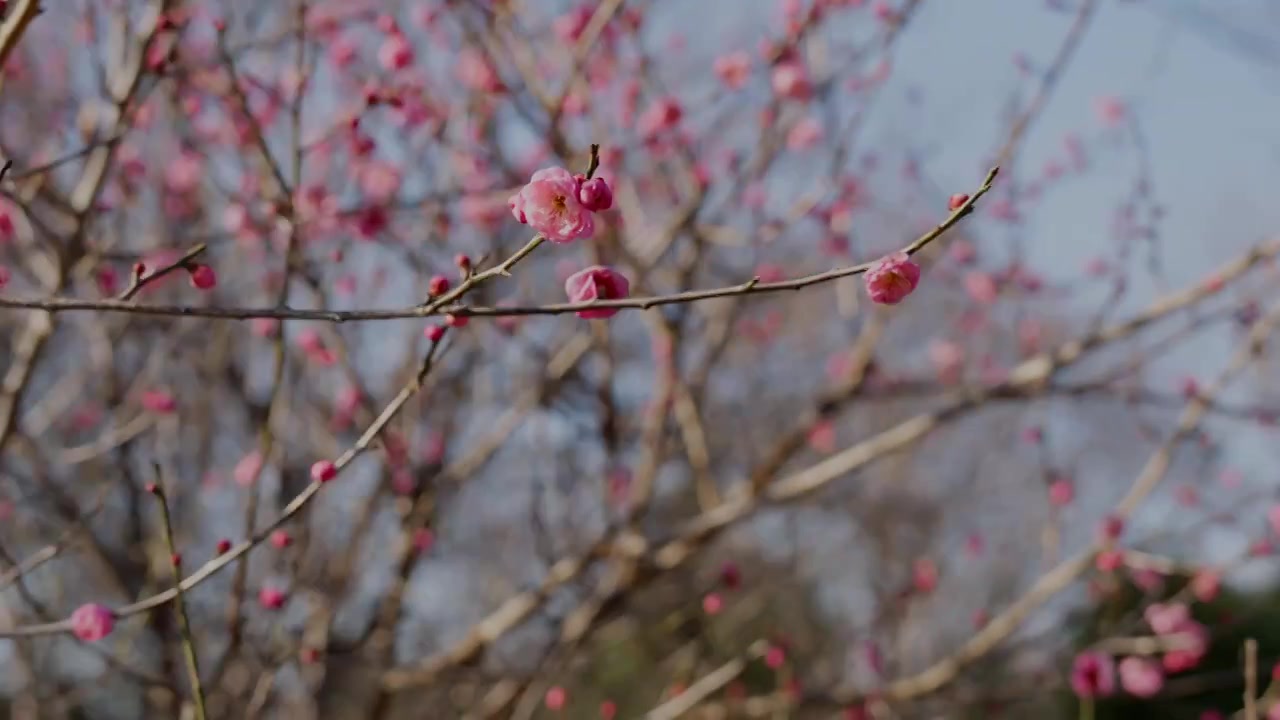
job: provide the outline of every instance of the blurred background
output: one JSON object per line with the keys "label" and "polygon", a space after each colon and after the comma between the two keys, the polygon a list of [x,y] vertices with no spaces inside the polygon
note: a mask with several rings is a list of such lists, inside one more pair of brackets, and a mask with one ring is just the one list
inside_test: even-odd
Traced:
{"label": "blurred background", "polygon": [[[403,0],[44,0],[8,0],[0,36],[0,152],[10,163],[0,190],[0,704],[12,718],[1247,718],[1280,717],[1270,679],[1280,651],[1275,551],[1280,525],[1276,478],[1275,254],[1280,251],[1280,4],[1263,0]],[[615,199],[589,239],[542,245],[505,275],[490,272],[532,237],[507,204],[541,167],[588,171],[592,144]],[[871,303],[857,274],[768,294],[734,289],[873,262],[947,220],[956,206],[960,220],[913,257],[924,269],[918,290],[894,307]],[[724,287],[720,295],[588,320],[559,310],[567,275],[597,263],[617,268],[637,298]],[[459,289],[451,319],[413,316],[440,276]],[[114,609],[109,635],[94,641],[67,618],[86,602]],[[337,478],[314,485],[313,464],[337,460]],[[176,567],[189,580],[181,614],[172,599]]]}

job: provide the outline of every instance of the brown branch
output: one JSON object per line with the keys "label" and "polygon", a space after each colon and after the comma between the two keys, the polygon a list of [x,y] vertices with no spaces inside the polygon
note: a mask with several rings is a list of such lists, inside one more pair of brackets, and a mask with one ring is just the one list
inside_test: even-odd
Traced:
{"label": "brown branch", "polygon": [[[477,273],[454,289],[428,304],[405,309],[344,311],[279,308],[223,308],[180,306],[136,306],[114,301],[91,301],[65,298],[43,299],[0,298],[0,308],[44,311],[54,313],[77,311],[111,312],[160,316],[195,317],[242,320],[256,318],[270,318],[332,322],[336,323],[431,317],[442,315],[473,317],[492,317],[567,314],[589,309],[611,308],[645,310],[662,306],[695,302],[715,298],[794,291],[844,278],[863,274],[875,266],[876,260],[782,281],[764,283],[755,278],[736,285],[647,297],[520,307],[481,307],[453,304],[476,284],[500,275],[509,275],[509,263],[514,264],[537,248],[544,241],[539,235],[502,265]],[[972,211],[977,200],[990,190],[999,169],[993,168],[980,188],[943,222],[901,249],[910,255],[919,252],[944,234]]]}
{"label": "brown branch", "polygon": [[[1056,372],[1080,360],[1089,351],[1129,335],[1216,292],[1218,283],[1228,282],[1280,251],[1280,240],[1256,248],[1213,273],[1215,284],[1197,286],[1160,300],[1136,316],[1026,360],[1014,369],[1006,382],[986,389],[957,391],[950,401],[934,411],[920,414],[832,456],[816,465],[769,485],[761,495],[752,494],[746,485],[738,485],[738,493],[712,510],[689,521],[675,533],[676,539],[655,547],[637,533],[610,533],[582,555],[563,559],[552,566],[538,587],[511,597],[472,628],[463,639],[444,652],[407,667],[395,669],[383,675],[384,686],[393,691],[429,684],[444,670],[470,660],[537,610],[558,588],[582,575],[595,559],[611,555],[627,558],[643,558],[660,573],[682,566],[704,542],[731,525],[751,515],[765,503],[789,502],[805,496],[889,453],[907,447],[950,420],[990,399],[1042,389]],[[562,641],[568,641],[589,629],[582,621],[594,619],[587,608],[562,630]],[[630,586],[627,578],[613,578],[602,590],[614,598]],[[590,605],[597,607],[604,602],[598,593]],[[1070,567],[1059,574],[1073,572]]]}
{"label": "brown branch", "polygon": [[160,467],[155,465],[155,483],[148,488],[157,499],[161,510],[162,527],[173,570],[175,586],[178,590],[175,594],[174,606],[179,622],[179,633],[188,671],[197,720],[207,720],[204,689],[201,683],[197,652],[181,585],[181,556],[177,548],[174,536],[171,516],[165,492],[161,483],[162,477]]}

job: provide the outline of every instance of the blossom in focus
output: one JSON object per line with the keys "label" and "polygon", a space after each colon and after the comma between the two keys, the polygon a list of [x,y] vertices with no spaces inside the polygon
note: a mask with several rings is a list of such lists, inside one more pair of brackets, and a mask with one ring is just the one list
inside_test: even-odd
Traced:
{"label": "blossom in focus", "polygon": [[579,198],[584,183],[563,168],[547,168],[534,173],[530,182],[509,200],[508,204],[514,217],[520,222],[528,225],[552,242],[566,243],[576,239],[590,237],[594,231],[594,215]]}
{"label": "blossom in focus", "polygon": [[886,256],[877,262],[874,267],[865,274],[864,281],[868,294],[873,302],[891,305],[899,303],[916,289],[920,276],[920,267],[904,252],[900,251]]}

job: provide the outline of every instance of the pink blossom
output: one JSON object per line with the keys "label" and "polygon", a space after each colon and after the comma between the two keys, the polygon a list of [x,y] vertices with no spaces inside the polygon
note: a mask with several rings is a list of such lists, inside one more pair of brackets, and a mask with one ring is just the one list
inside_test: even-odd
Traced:
{"label": "pink blossom", "polygon": [[316,462],[311,466],[310,473],[313,480],[318,483],[324,483],[329,481],[336,477],[338,472],[336,464],[329,460],[321,460]]}
{"label": "pink blossom", "polygon": [[994,303],[998,296],[999,290],[994,278],[988,272],[974,271],[965,275],[964,282],[966,292],[974,301],[983,304],[989,304]]}
{"label": "pink blossom", "polygon": [[329,59],[337,69],[343,69],[350,65],[357,58],[358,46],[351,38],[343,37],[335,40],[330,43],[328,49]]}
{"label": "pink blossom", "polygon": [[599,212],[609,210],[613,203],[613,194],[609,185],[602,177],[596,177],[581,182],[578,192],[578,200],[584,207],[593,212]]}
{"label": "pink blossom", "polygon": [[580,181],[563,168],[547,168],[534,173],[529,184],[509,200],[508,204],[517,220],[528,225],[553,242],[566,243],[575,239],[590,237],[594,231],[594,216],[579,200]]}
{"label": "pink blossom", "polygon": [[567,700],[567,694],[563,687],[557,686],[553,686],[546,691],[544,698],[544,703],[548,710],[554,711],[558,711],[564,708]]}
{"label": "pink blossom", "polygon": [[70,621],[74,635],[82,641],[93,642],[103,639],[111,633],[114,627],[115,615],[110,609],[100,604],[92,603],[80,606],[71,614]]}
{"label": "pink blossom", "polygon": [[913,586],[916,592],[923,593],[929,593],[936,589],[939,577],[937,565],[930,558],[920,558],[915,561],[912,568],[913,576]]}
{"label": "pink blossom", "polygon": [[681,106],[674,98],[665,97],[658,100],[648,107],[637,119],[637,130],[643,138],[651,139],[664,131],[673,129],[678,125],[683,116],[683,110]]}
{"label": "pink blossom", "polygon": [[1106,697],[1115,691],[1115,666],[1111,657],[1107,654],[1091,651],[1087,651],[1077,655],[1073,663],[1070,679],[1072,689],[1078,697],[1085,698]]}
{"label": "pink blossom", "polygon": [[812,87],[805,68],[802,64],[797,61],[791,60],[778,63],[773,70],[771,81],[774,92],[780,97],[798,100],[807,100],[812,93]]}
{"label": "pink blossom", "polygon": [[430,551],[434,544],[435,540],[435,535],[431,529],[426,527],[416,529],[413,534],[413,545],[415,550],[420,553],[425,553]]}
{"label": "pink blossom", "polygon": [[747,83],[750,74],[751,58],[750,54],[744,50],[739,50],[719,57],[715,60],[713,68],[716,75],[724,85],[730,89],[739,89]]}
{"label": "pink blossom", "polygon": [[177,194],[183,194],[193,191],[198,186],[204,172],[204,160],[200,155],[190,150],[183,150],[168,163],[165,175],[165,184],[170,191]]}
{"label": "pink blossom", "polygon": [[404,69],[413,63],[414,57],[413,48],[403,34],[398,32],[393,32],[386,37],[378,51],[378,61],[387,70],[392,71]]}
{"label": "pink blossom", "polygon": [[588,4],[583,4],[557,17],[552,24],[553,33],[563,42],[571,44],[575,43],[581,38],[594,14],[592,7]]}
{"label": "pink blossom", "polygon": [[359,171],[359,179],[361,188],[369,200],[374,203],[384,203],[394,197],[400,189],[402,178],[400,170],[394,165],[388,162],[372,162],[361,167]]}
{"label": "pink blossom", "polygon": [[1126,108],[1122,100],[1113,96],[1103,96],[1095,100],[1095,110],[1101,122],[1105,125],[1113,127],[1119,125],[1125,118],[1126,112]]}
{"label": "pink blossom", "polygon": [[277,318],[263,317],[252,318],[250,323],[252,333],[258,337],[267,338],[271,338],[275,337],[279,330],[280,323]]}
{"label": "pink blossom", "polygon": [[1049,486],[1048,492],[1050,503],[1056,507],[1063,507],[1068,505],[1074,500],[1074,485],[1070,480],[1060,478],[1053,481]]}
{"label": "pink blossom", "polygon": [[1120,661],[1117,667],[1121,685],[1126,692],[1137,697],[1147,698],[1156,695],[1163,686],[1164,676],[1160,667],[1154,662],[1145,658],[1137,657],[1127,657]]}
{"label": "pink blossom", "polygon": [[1221,584],[1221,577],[1218,572],[1210,569],[1200,569],[1193,575],[1190,585],[1193,595],[1201,602],[1210,602],[1218,596]]}
{"label": "pink blossom", "polygon": [[1124,566],[1124,555],[1120,551],[1112,549],[1107,549],[1099,552],[1095,559],[1095,567],[1102,572],[1113,572]]}
{"label": "pink blossom", "polygon": [[457,63],[455,70],[455,75],[463,86],[483,93],[500,93],[506,89],[498,73],[492,64],[484,54],[475,48],[468,47],[459,52]]}
{"label": "pink blossom", "polygon": [[920,268],[903,250],[883,257],[865,274],[864,283],[869,296],[873,302],[890,305],[898,304],[915,290],[920,278]]}
{"label": "pink blossom", "polygon": [[973,244],[965,240],[956,240],[951,243],[949,253],[953,261],[961,265],[968,265],[974,262],[977,258],[977,251]]}
{"label": "pink blossom", "polygon": [[174,412],[177,406],[176,400],[172,394],[166,391],[160,390],[146,390],[141,395],[141,404],[147,411],[163,414],[168,414]]}
{"label": "pink blossom", "polygon": [[823,129],[821,124],[816,118],[807,117],[798,121],[789,131],[786,139],[787,147],[794,151],[800,151],[815,147],[823,138]]}
{"label": "pink blossom", "polygon": [[1123,517],[1115,514],[1107,514],[1099,524],[1099,529],[1098,534],[1101,542],[1108,543],[1118,540],[1124,531],[1125,522]]}
{"label": "pink blossom", "polygon": [[985,537],[980,533],[975,532],[966,537],[965,546],[965,552],[971,558],[976,558],[980,557],[985,553],[986,543]]}
{"label": "pink blossom", "polygon": [[7,203],[0,203],[0,243],[8,242],[14,238],[16,231],[14,216],[15,209]]}
{"label": "pink blossom", "polygon": [[256,481],[260,474],[264,464],[261,452],[255,450],[245,456],[238,462],[233,471],[233,476],[236,483],[242,487],[247,487],[251,485]]}
{"label": "pink blossom", "polygon": [[[567,278],[565,282],[565,291],[571,302],[587,302],[597,300],[623,299],[629,296],[629,281],[625,276],[610,268],[603,266],[592,266],[577,272]],[[578,316],[587,319],[611,317],[618,312],[618,308],[599,308],[578,311]]]}
{"label": "pink blossom", "polygon": [[946,384],[953,384],[959,380],[962,372],[965,355],[964,349],[959,345],[951,341],[935,339],[930,342],[928,349],[928,354],[938,376],[939,381]]}
{"label": "pink blossom", "polygon": [[816,452],[827,454],[835,451],[837,442],[836,429],[834,423],[827,419],[816,421],[809,430],[807,436],[808,445]]}
{"label": "pink blossom", "polygon": [[1191,620],[1190,610],[1187,605],[1180,603],[1153,603],[1144,610],[1144,618],[1155,634],[1160,635],[1168,635],[1181,631]]}
{"label": "pink blossom", "polygon": [[194,267],[190,270],[190,280],[193,287],[202,290],[209,290],[216,286],[217,282],[216,272],[210,266],[201,264]]}
{"label": "pink blossom", "polygon": [[277,610],[283,608],[287,601],[287,597],[283,591],[277,588],[269,586],[265,586],[260,589],[258,596],[259,603],[263,608],[271,610]]}

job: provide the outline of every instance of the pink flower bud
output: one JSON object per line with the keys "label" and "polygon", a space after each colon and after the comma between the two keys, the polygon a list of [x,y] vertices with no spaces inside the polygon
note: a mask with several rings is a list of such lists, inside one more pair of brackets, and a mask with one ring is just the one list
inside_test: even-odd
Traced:
{"label": "pink flower bud", "polygon": [[143,392],[141,396],[141,404],[148,411],[161,414],[166,414],[173,413],[177,408],[176,400],[172,394],[166,391],[160,390],[149,390]]}
{"label": "pink flower bud", "polygon": [[81,606],[74,611],[70,619],[74,635],[82,641],[93,642],[103,639],[111,633],[114,627],[115,615],[110,609],[100,604],[90,603]]}
{"label": "pink flower bud", "polygon": [[793,60],[778,63],[774,68],[771,80],[774,92],[780,97],[803,101],[808,99],[812,93],[812,87],[805,68],[801,63]]}
{"label": "pink flower bud", "polygon": [[430,279],[428,289],[429,294],[434,297],[442,295],[448,291],[450,287],[450,282],[448,278],[442,275],[435,275]]}
{"label": "pink flower bud", "polygon": [[197,265],[190,269],[190,282],[194,288],[202,290],[209,290],[216,286],[217,282],[216,273],[209,265]]}
{"label": "pink flower bud", "polygon": [[313,464],[310,470],[311,476],[314,482],[324,483],[333,479],[337,474],[337,469],[334,463],[329,460],[321,460]]}
{"label": "pink flower bud", "polygon": [[1048,491],[1050,503],[1056,507],[1064,507],[1070,504],[1074,498],[1074,485],[1070,480],[1064,479],[1057,479],[1050,484]]}
{"label": "pink flower bud", "polygon": [[558,711],[564,708],[567,700],[567,694],[563,687],[557,686],[553,686],[546,691],[544,698],[544,703],[548,710],[554,711]]}
{"label": "pink flower bud", "polygon": [[915,290],[920,278],[920,267],[904,252],[900,251],[886,256],[877,262],[875,266],[865,274],[864,281],[868,294],[873,302],[890,305],[898,304]]}
{"label": "pink flower bud", "polygon": [[1103,653],[1089,651],[1080,654],[1074,659],[1070,680],[1071,687],[1077,696],[1083,698],[1106,697],[1115,691],[1115,666],[1111,657]]}
{"label": "pink flower bud", "polygon": [[702,600],[702,606],[704,613],[710,616],[717,615],[723,608],[723,599],[718,593],[707,593]]}
{"label": "pink flower bud", "polygon": [[292,537],[286,530],[278,529],[271,533],[269,540],[272,546],[278,549],[284,549],[292,544]]}
{"label": "pink flower bud", "polygon": [[[592,266],[571,275],[565,280],[565,292],[571,302],[586,302],[600,300],[622,299],[629,296],[629,280],[619,272],[604,266]],[[578,316],[586,319],[611,317],[619,311],[615,308],[578,310]]]}
{"label": "pink flower bud", "polygon": [[286,603],[287,598],[284,592],[277,588],[269,586],[265,586],[259,590],[258,596],[259,604],[264,608],[270,610],[277,610],[283,608]]}
{"label": "pink flower bud", "polygon": [[598,212],[608,210],[612,207],[613,197],[611,189],[605,180],[599,177],[583,181],[578,192],[579,202],[587,209],[593,212]]}

